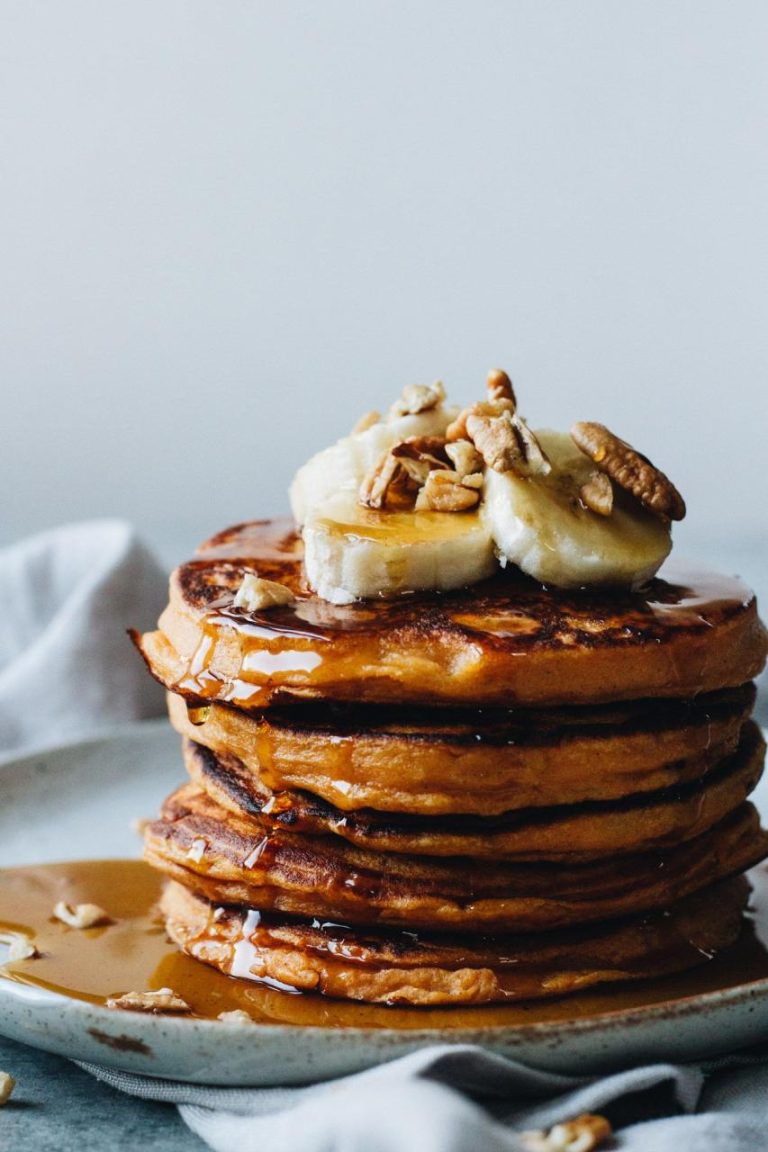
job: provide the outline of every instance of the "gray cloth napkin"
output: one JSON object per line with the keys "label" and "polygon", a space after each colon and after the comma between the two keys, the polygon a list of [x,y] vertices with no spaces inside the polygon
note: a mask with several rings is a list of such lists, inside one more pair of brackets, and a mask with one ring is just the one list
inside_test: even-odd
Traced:
{"label": "gray cloth napkin", "polygon": [[163,713],[162,690],[152,681],[138,656],[132,655],[125,629],[153,625],[167,597],[167,578],[129,524],[118,520],[100,520],[64,526],[0,550],[0,756],[89,737],[121,722]]}
{"label": "gray cloth napkin", "polygon": [[[445,1045],[425,1049],[364,1073],[304,1088],[221,1089],[143,1078],[92,1066],[86,1070],[123,1093],[177,1105],[183,1119],[211,1148],[224,1152],[277,1148],[284,1152],[476,1152],[507,1152],[521,1148],[514,1132],[543,1127],[590,1109],[608,1115],[617,1130],[616,1147],[639,1152],[683,1152],[687,1149],[748,1152],[768,1146],[768,1049],[715,1062],[704,1069],[658,1064],[592,1080],[537,1071],[471,1046]],[[129,648],[125,628],[151,624],[166,600],[166,579],[127,523],[108,520],[64,527],[0,551],[0,593],[4,609],[0,621],[0,756],[88,736],[122,721],[158,714],[163,708],[161,693]]]}
{"label": "gray cloth napkin", "polygon": [[535,1070],[472,1046],[442,1045],[425,1049],[366,1072],[306,1088],[221,1089],[154,1080],[84,1065],[95,1076],[122,1091],[151,1100],[174,1102],[188,1126],[217,1152],[259,1152],[268,1147],[287,1152],[475,1152],[518,1152],[523,1147],[515,1133],[544,1128],[584,1112],[598,1112],[608,1117],[617,1131],[613,1147],[639,1152],[684,1152],[688,1149],[736,1152],[752,1152],[766,1146],[765,1127],[768,1109],[768,1049],[715,1063],[722,1071],[661,1064],[633,1069],[592,1080]]}

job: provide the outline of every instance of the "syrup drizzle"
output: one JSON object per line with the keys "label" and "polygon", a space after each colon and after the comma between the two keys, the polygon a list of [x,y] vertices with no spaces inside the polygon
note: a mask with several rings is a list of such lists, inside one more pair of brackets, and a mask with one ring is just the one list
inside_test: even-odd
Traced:
{"label": "syrup drizzle", "polygon": [[[755,889],[753,909],[739,943],[696,970],[678,975],[590,991],[558,1000],[475,1007],[433,1009],[392,1007],[335,1001],[313,994],[298,994],[270,983],[233,978],[180,953],[168,940],[156,910],[162,879],[141,861],[114,860],[44,865],[0,871],[0,941],[22,936],[36,945],[40,957],[0,965],[0,979],[53,991],[74,999],[102,1005],[108,997],[169,986],[189,1004],[196,1018],[214,1019],[222,1012],[240,1009],[248,1013],[256,1024],[415,1029],[434,1026],[447,1029],[529,1025],[541,1022],[565,1022],[609,1012],[662,1003],[768,978],[768,868],[764,864],[750,873]],[[104,907],[115,920],[112,924],[83,931],[70,929],[52,917],[53,905],[63,899],[71,903],[94,902]],[[247,972],[248,955],[245,943],[233,970]],[[254,928],[258,912],[252,913]]]}

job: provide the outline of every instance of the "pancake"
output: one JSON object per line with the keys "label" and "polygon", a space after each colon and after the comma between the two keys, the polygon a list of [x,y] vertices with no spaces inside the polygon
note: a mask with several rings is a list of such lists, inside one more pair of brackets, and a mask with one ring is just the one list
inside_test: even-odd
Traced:
{"label": "pancake", "polygon": [[364,925],[382,924],[438,930],[530,932],[644,912],[673,902],[709,884],[753,865],[768,852],[768,834],[761,831],[754,807],[746,803],[699,838],[658,851],[585,863],[490,863],[455,857],[443,859],[387,855],[358,848],[338,838],[301,835],[273,829],[262,819],[243,820],[224,810],[193,785],[184,785],[165,802],[161,819],[150,824],[145,833],[145,855],[149,863],[213,902],[237,904]]}
{"label": "pancake", "polygon": [[345,813],[308,793],[299,791],[270,792],[237,758],[216,753],[186,740],[183,755],[190,775],[222,808],[248,819],[254,817],[267,832],[282,828],[297,833],[334,834],[358,846],[379,851],[431,856],[466,856],[482,859],[587,859],[610,853],[621,854],[682,841],[697,836],[738,806],[751,792],[762,773],[765,746],[756,724],[746,724],[738,749],[701,781],[612,801],[516,810],[491,819],[476,816],[428,817],[383,813],[368,809]]}
{"label": "pancake", "polygon": [[295,789],[305,790],[347,813],[362,808],[427,816],[451,813],[491,816],[522,808],[614,799],[642,792],[651,792],[699,778],[734,751],[754,702],[754,686],[699,697],[691,702],[645,700],[602,708],[513,712],[356,708],[309,704],[251,714],[218,704],[190,710],[180,695],[168,695],[169,714],[176,731],[218,753],[238,758],[254,779],[253,789],[265,794]]}
{"label": "pancake", "polygon": [[[301,541],[288,521],[258,521],[225,531],[204,545],[196,559],[178,568],[171,579],[170,601],[156,632],[134,637],[153,674],[168,688],[193,700],[226,702],[247,710],[294,698],[399,703],[545,706],[564,704],[595,704],[646,697],[689,698],[752,681],[765,664],[768,636],[758,618],[754,596],[738,580],[670,565],[641,592],[548,589],[509,568],[483,583],[454,593],[406,595],[397,600],[335,606],[314,595],[303,583]],[[298,597],[294,603],[254,613],[232,607],[234,595],[245,573],[253,572],[291,587]]]}
{"label": "pancake", "polygon": [[738,939],[749,886],[742,876],[719,883],[656,914],[567,932],[530,936],[474,937],[469,942],[453,937],[426,937],[412,933],[354,932],[343,925],[269,917],[254,909],[214,905],[172,882],[167,885],[161,906],[170,938],[186,953],[229,974],[304,992],[319,992],[332,997],[382,1003],[424,1005],[474,1003],[559,996],[602,983],[658,976],[698,966]]}

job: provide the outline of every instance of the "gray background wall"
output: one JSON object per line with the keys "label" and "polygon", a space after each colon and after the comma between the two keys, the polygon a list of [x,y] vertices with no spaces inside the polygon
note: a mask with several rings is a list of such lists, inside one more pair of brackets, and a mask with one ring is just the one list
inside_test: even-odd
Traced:
{"label": "gray background wall", "polygon": [[192,0],[1,0],[0,5],[0,378],[2,417],[0,544],[59,521],[113,513],[133,519],[169,564],[214,528],[284,508],[289,476],[308,454],[347,429],[362,411],[389,401],[406,382],[442,377],[459,400],[475,396],[490,365],[508,366],[533,423],[566,426],[576,418],[602,418],[667,467],[689,500],[690,517],[678,533],[682,550],[704,551],[762,583],[768,487],[766,460],[768,349],[768,152],[766,148],[768,7],[763,1],[537,0],[259,2]]}

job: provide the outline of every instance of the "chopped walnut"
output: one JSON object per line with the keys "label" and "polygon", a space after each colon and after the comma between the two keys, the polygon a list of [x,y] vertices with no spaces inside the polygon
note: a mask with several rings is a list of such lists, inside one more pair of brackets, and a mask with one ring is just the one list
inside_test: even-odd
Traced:
{"label": "chopped walnut", "polygon": [[416,414],[433,409],[445,401],[446,393],[443,383],[438,381],[431,385],[407,385],[403,390],[402,397],[392,405],[390,411],[393,416],[402,416]]}
{"label": "chopped walnut", "polygon": [[296,600],[290,589],[281,583],[261,578],[252,573],[247,573],[243,577],[233,603],[234,607],[242,608],[249,612],[254,612],[288,604]]}
{"label": "chopped walnut", "polygon": [[373,509],[380,509],[384,507],[391,495],[401,495],[408,482],[408,475],[401,463],[389,450],[383,454],[371,470],[364,478],[360,487],[358,497],[361,504]]}
{"label": "chopped walnut", "polygon": [[486,384],[488,394],[491,401],[505,400],[511,402],[513,406],[513,410],[516,410],[516,398],[512,382],[507,373],[500,369],[494,369],[489,372]]}
{"label": "chopped walnut", "polygon": [[471,412],[466,421],[468,435],[488,466],[499,472],[514,471],[524,476],[545,475],[552,469],[534,434],[514,412],[502,411],[499,415],[491,416]]}
{"label": "chopped walnut", "polygon": [[607,1119],[599,1115],[584,1114],[556,1125],[546,1132],[537,1130],[517,1133],[519,1141],[528,1152],[592,1152],[612,1137],[611,1126]]}
{"label": "chopped walnut", "polygon": [[108,998],[105,1005],[109,1008],[154,1013],[188,1013],[192,1010],[189,1005],[169,988],[162,988],[154,991],[138,992],[132,991],[115,998]]}
{"label": "chopped walnut", "polygon": [[580,499],[587,508],[599,515],[606,517],[610,516],[613,508],[613,490],[610,478],[604,473],[597,471],[592,473],[589,479],[580,489]]}
{"label": "chopped walnut", "polygon": [[10,942],[8,948],[7,961],[12,962],[35,958],[39,958],[39,952],[37,948],[26,939],[16,935]]}
{"label": "chopped walnut", "polygon": [[580,450],[585,453],[602,472],[641,503],[644,507],[664,520],[682,520],[686,513],[685,501],[666,475],[657,468],[644,456],[601,424],[593,422],[581,422],[574,425],[571,431],[572,438]]}
{"label": "chopped walnut", "polygon": [[0,1071],[0,1106],[5,1105],[9,1100],[16,1086],[16,1082],[13,1077],[4,1071]]}
{"label": "chopped walnut", "polygon": [[239,1009],[221,1012],[217,1017],[218,1020],[227,1023],[242,1023],[249,1024],[253,1023],[253,1019],[246,1011]]}
{"label": "chopped walnut", "polygon": [[352,429],[351,434],[354,435],[362,433],[366,431],[381,421],[381,415],[379,411],[372,410],[361,416]]}
{"label": "chopped walnut", "polygon": [[432,470],[429,475],[416,500],[416,511],[462,512],[476,507],[479,502],[483,478],[481,473],[461,479],[456,472],[445,470]]}
{"label": "chopped walnut", "polygon": [[454,442],[446,444],[445,452],[452,463],[457,474],[462,478],[468,475],[482,471],[484,461],[470,440],[461,439]]}
{"label": "chopped walnut", "polygon": [[86,929],[111,923],[111,919],[107,912],[98,905],[90,903],[71,905],[63,901],[56,904],[53,911],[53,916],[70,927],[76,929]]}
{"label": "chopped walnut", "polygon": [[462,440],[471,439],[468,432],[467,423],[471,416],[483,416],[491,418],[515,413],[515,403],[511,400],[502,398],[478,402],[467,408],[463,409],[455,419],[448,426],[446,430],[446,438],[449,443]]}

